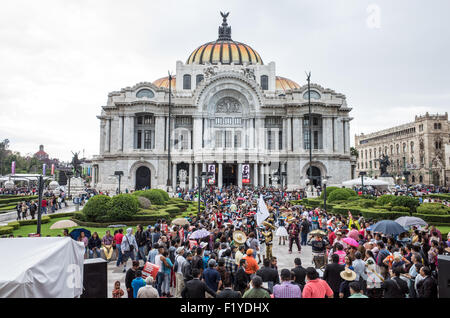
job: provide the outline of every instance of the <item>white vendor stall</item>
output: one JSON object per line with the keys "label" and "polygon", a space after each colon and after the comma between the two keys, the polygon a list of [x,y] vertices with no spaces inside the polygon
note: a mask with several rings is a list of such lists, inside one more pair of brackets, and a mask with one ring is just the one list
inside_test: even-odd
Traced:
{"label": "white vendor stall", "polygon": [[83,288],[84,244],[73,240],[69,237],[32,237],[28,238],[6,238],[0,239],[0,292],[0,298],[71,298],[78,297],[82,294]]}

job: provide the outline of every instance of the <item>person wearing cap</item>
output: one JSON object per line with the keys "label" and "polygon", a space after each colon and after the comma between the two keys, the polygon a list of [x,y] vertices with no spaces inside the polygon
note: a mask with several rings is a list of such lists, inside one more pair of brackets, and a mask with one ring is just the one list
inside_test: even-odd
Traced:
{"label": "person wearing cap", "polygon": [[339,290],[339,298],[347,298],[350,296],[350,292],[349,285],[350,283],[355,281],[356,277],[356,273],[352,270],[348,268],[347,268],[343,271],[341,271],[340,275],[343,280],[340,285]]}
{"label": "person wearing cap", "polygon": [[137,298],[159,298],[159,295],[157,290],[153,287],[154,281],[154,280],[152,276],[148,276],[145,281],[146,283],[146,285],[140,288],[137,294]]}
{"label": "person wearing cap", "polygon": [[245,271],[248,275],[252,275],[256,273],[259,268],[259,267],[256,260],[253,256],[253,250],[251,249],[249,249],[246,251],[246,255],[242,258],[246,260],[247,264],[247,266]]}
{"label": "person wearing cap", "polygon": [[221,288],[222,284],[221,276],[220,274],[215,267],[218,265],[214,259],[210,259],[208,262],[208,267],[203,273],[203,275],[205,282],[209,288],[215,292],[216,292]]}
{"label": "person wearing cap", "polygon": [[181,296],[181,292],[184,287],[184,279],[182,270],[183,266],[186,261],[185,257],[184,256],[184,248],[179,246],[176,250],[177,257],[176,255],[175,259],[174,270],[176,269],[175,273],[176,283],[176,288],[175,297],[180,298]]}
{"label": "person wearing cap", "polygon": [[274,298],[301,298],[301,290],[299,286],[300,285],[292,284],[291,281],[291,271],[287,269],[282,269],[281,272],[281,280],[282,280],[281,284],[278,284],[273,287],[273,292]]}

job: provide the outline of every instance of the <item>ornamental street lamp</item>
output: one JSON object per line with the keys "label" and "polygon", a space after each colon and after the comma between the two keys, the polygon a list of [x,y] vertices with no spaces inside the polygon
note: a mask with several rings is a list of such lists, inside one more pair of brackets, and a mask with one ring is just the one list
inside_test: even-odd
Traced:
{"label": "ornamental street lamp", "polygon": [[115,171],[114,175],[117,177],[118,177],[118,194],[122,193],[121,192],[120,188],[121,184],[121,178],[124,174],[123,171]]}
{"label": "ornamental street lamp", "polygon": [[309,72],[308,74],[307,72],[308,92],[308,113],[309,115],[308,120],[309,136],[308,141],[309,139],[309,180],[312,180],[312,134],[311,115],[312,115],[311,110],[311,99],[310,92],[311,94],[310,87],[310,82],[311,72]]}
{"label": "ornamental street lamp", "polygon": [[359,174],[361,177],[361,182],[362,194],[364,194],[364,176],[368,175],[367,174],[367,172],[363,171],[362,170]]}
{"label": "ornamental street lamp", "polygon": [[171,104],[172,86],[171,88],[172,75],[168,71],[169,77],[168,76],[169,84],[169,92],[168,113],[168,162],[168,166],[167,164],[168,169],[167,180],[167,190],[169,193],[169,189],[171,185]]}

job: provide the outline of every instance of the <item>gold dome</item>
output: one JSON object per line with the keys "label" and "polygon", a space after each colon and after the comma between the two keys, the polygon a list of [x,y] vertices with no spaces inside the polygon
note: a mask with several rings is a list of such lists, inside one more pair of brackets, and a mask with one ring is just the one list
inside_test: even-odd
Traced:
{"label": "gold dome", "polygon": [[300,88],[300,85],[293,81],[284,77],[276,76],[276,90],[285,90],[283,91],[289,90],[296,89]]}
{"label": "gold dome", "polygon": [[229,64],[233,63],[239,65],[243,65],[244,63],[253,64],[264,64],[259,54],[249,46],[240,42],[233,41],[231,37],[231,28],[227,23],[227,18],[230,13],[222,13],[223,22],[219,29],[218,40],[201,45],[191,53],[186,63],[187,64],[191,64],[195,63],[200,64],[204,64],[208,63],[215,64],[221,63],[222,64]]}
{"label": "gold dome", "polygon": [[[169,80],[168,76],[159,79],[153,82],[154,85],[161,88],[169,88]],[[172,76],[171,85],[172,89],[175,90],[176,86],[176,76]]]}
{"label": "gold dome", "polygon": [[195,63],[200,64],[204,64],[208,62],[212,64],[230,64],[234,61],[234,64],[243,65],[244,63],[253,64],[264,64],[260,56],[256,51],[246,44],[229,40],[219,40],[214,42],[209,42],[200,46],[192,52],[187,61],[186,64],[191,64]]}

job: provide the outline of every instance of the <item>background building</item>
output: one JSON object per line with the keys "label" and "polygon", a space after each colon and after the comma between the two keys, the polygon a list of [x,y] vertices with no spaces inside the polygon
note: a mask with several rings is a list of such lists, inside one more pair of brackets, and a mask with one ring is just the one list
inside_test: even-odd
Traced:
{"label": "background building", "polygon": [[[323,176],[332,176],[328,184],[338,184],[351,178],[349,125],[351,121],[345,95],[312,83],[311,91],[291,80],[277,75],[275,62],[264,64],[260,54],[249,45],[232,40],[230,27],[224,15],[218,39],[199,46],[188,57],[186,63],[176,62],[176,72],[170,83],[168,76],[152,82],[144,82],[109,94],[107,103],[98,117],[100,121],[100,154],[93,159],[93,184],[97,189],[114,191],[118,184],[113,172],[124,171],[121,189],[138,189],[146,187],[165,188],[169,180],[172,187],[182,184],[189,188],[196,186],[197,178],[202,171],[215,170],[214,180],[219,187],[232,184],[242,186],[242,169],[250,172],[249,178],[243,178],[251,185],[259,186],[278,185],[281,180],[274,177],[275,172],[287,172],[285,183],[290,189],[305,186],[309,165],[309,143],[312,143],[313,152],[312,165],[313,183],[319,185]],[[171,116],[169,124],[169,85],[172,89],[171,104]],[[311,97],[312,117],[308,116],[308,93]],[[168,157],[169,135],[170,139],[170,164]],[[309,136],[309,124],[312,124],[312,132]]]}
{"label": "background building", "polygon": [[357,174],[364,170],[369,176],[376,177],[380,175],[378,158],[383,154],[388,155],[391,163],[387,171],[400,183],[421,184],[448,185],[449,180],[450,154],[450,129],[447,112],[443,115],[432,115],[427,112],[424,116],[416,116],[413,122],[368,134],[355,135],[355,146],[359,154],[357,162]]}

